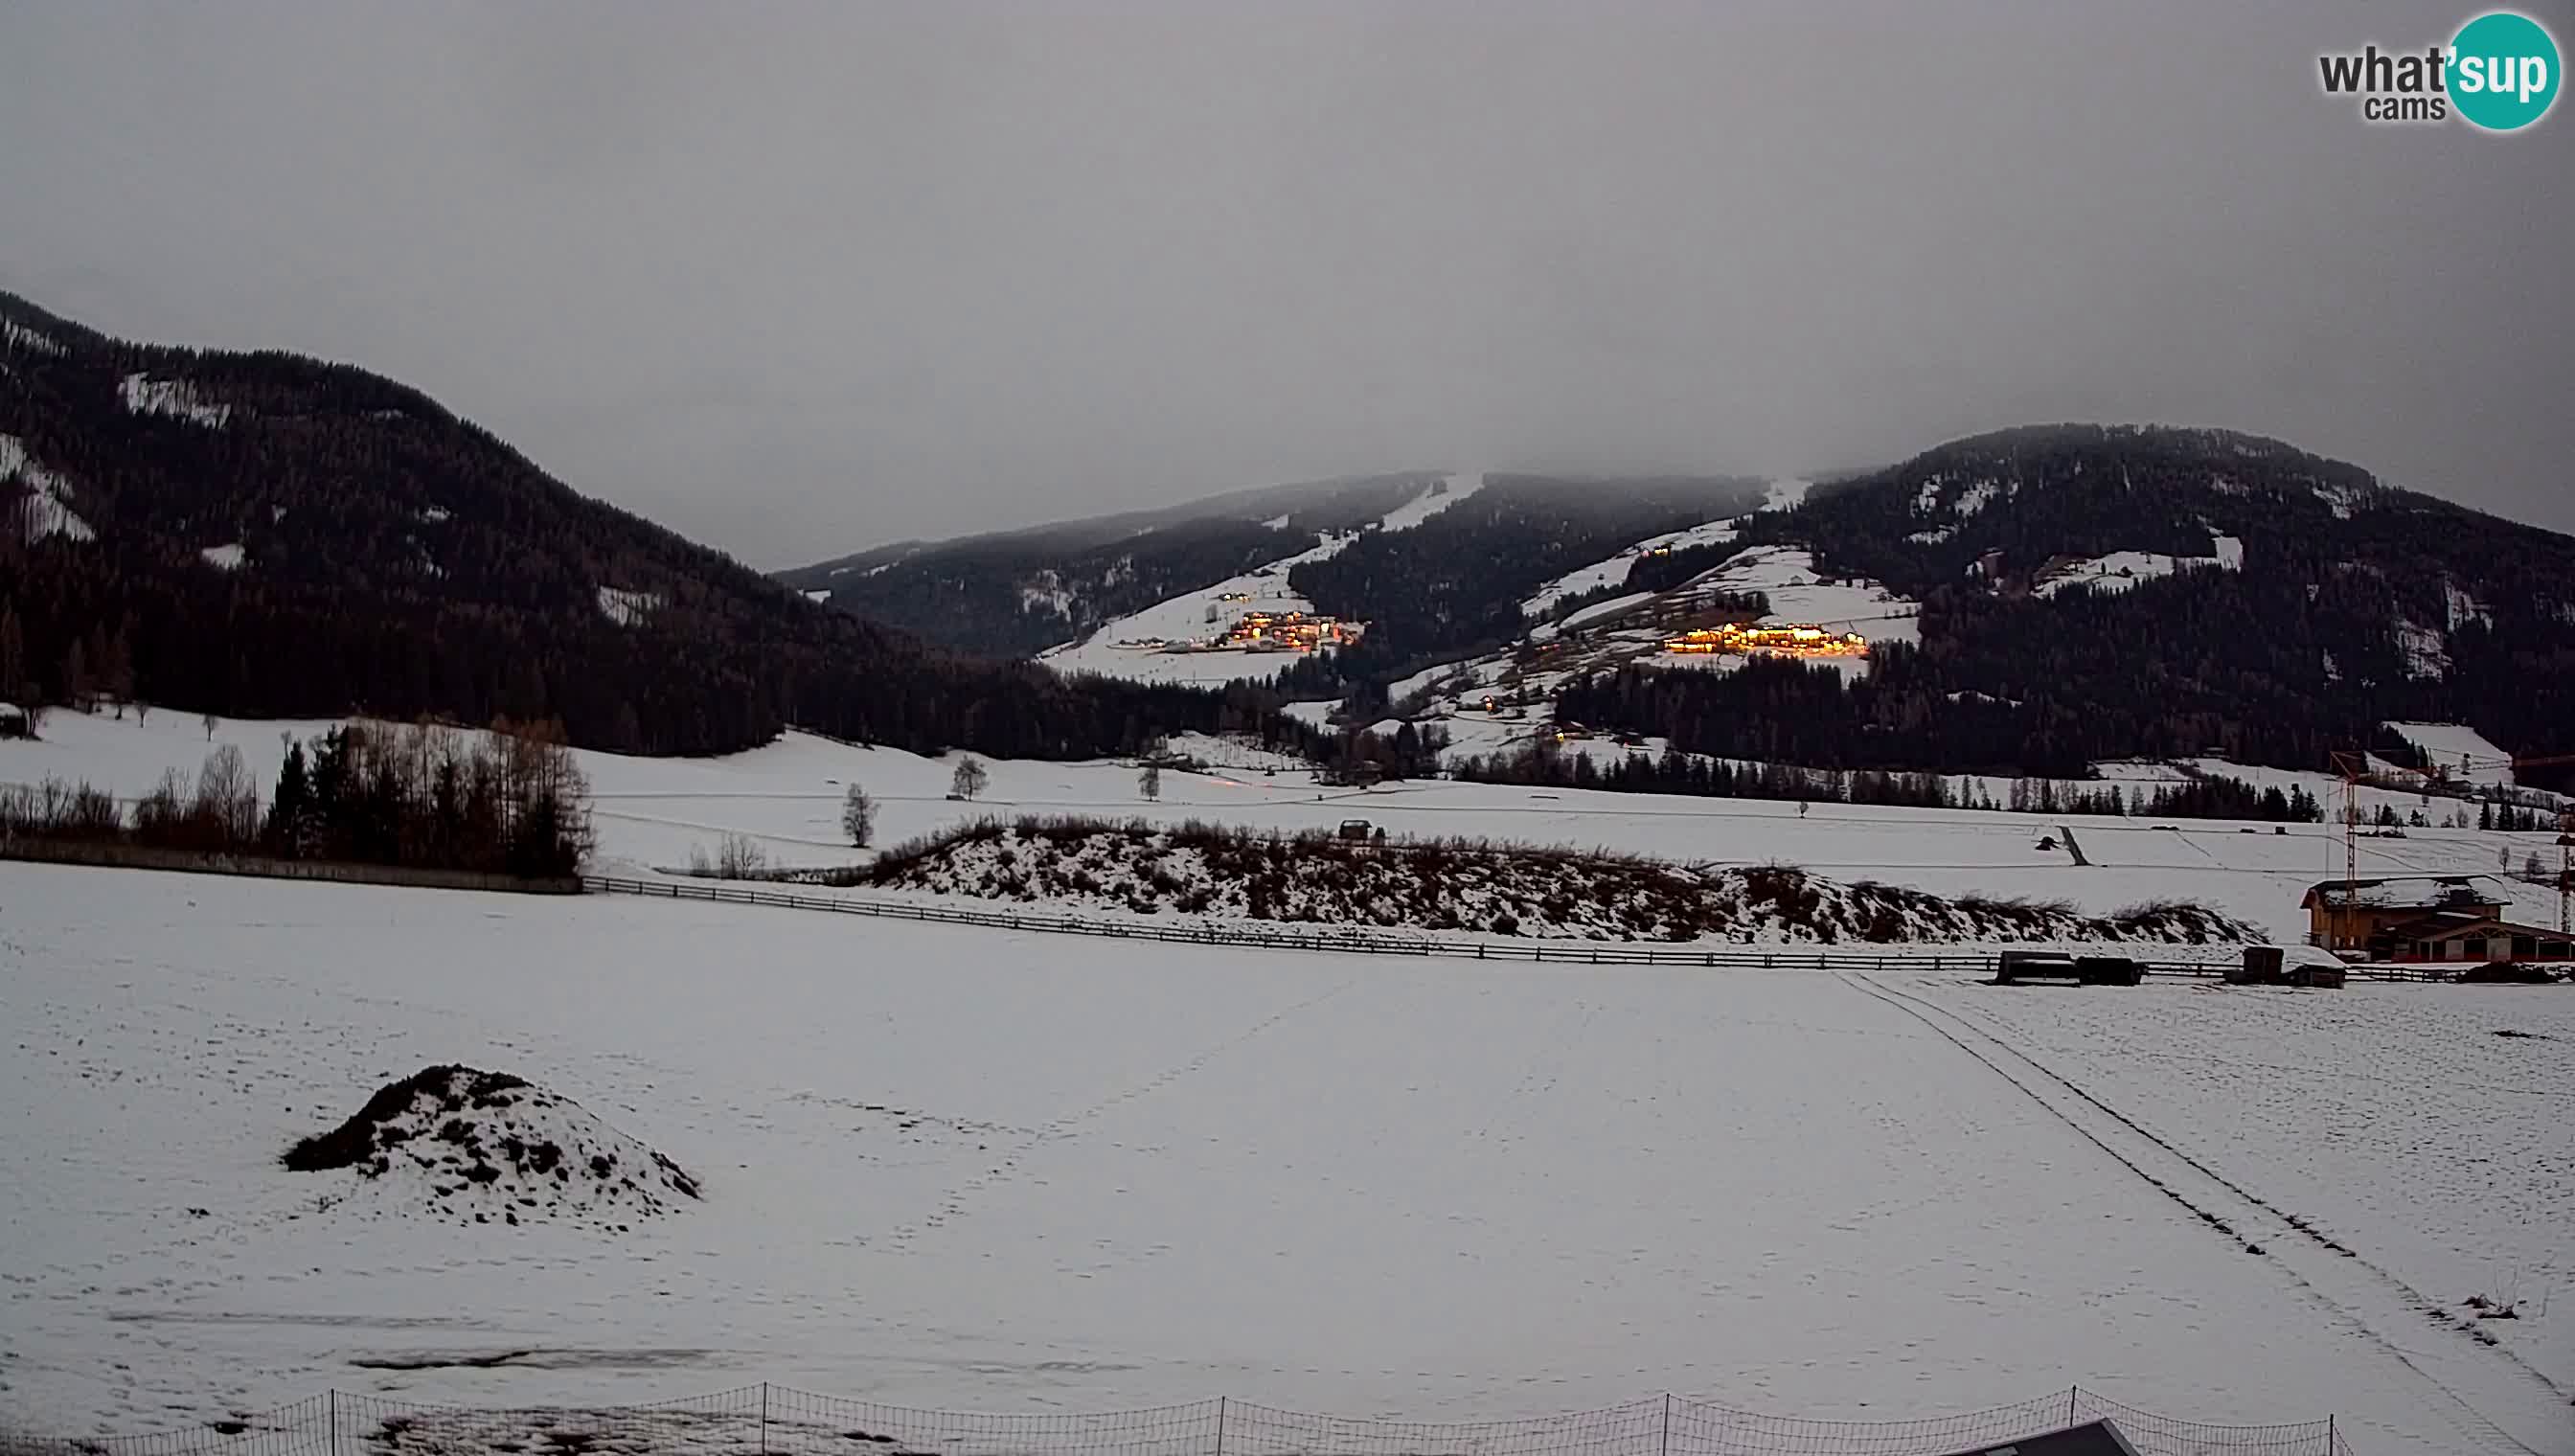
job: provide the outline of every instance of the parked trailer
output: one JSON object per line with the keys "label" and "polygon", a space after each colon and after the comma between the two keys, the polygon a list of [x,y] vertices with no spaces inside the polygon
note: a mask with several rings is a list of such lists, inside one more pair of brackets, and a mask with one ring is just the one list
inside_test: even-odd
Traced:
{"label": "parked trailer", "polygon": [[2076,957],[2061,952],[2022,950],[2006,950],[1999,953],[1993,984],[2009,985],[2042,981],[2082,981]]}

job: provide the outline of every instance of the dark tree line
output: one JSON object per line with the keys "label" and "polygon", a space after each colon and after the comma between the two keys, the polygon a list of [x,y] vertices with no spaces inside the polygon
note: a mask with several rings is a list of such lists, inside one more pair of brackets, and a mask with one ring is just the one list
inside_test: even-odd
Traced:
{"label": "dark tree line", "polygon": [[[12,345],[0,381],[0,428],[61,491],[94,538],[0,530],[0,698],[18,702],[128,697],[237,717],[433,716],[464,723],[555,720],[579,745],[644,753],[715,753],[757,745],[791,725],[921,751],[955,747],[1024,758],[1133,752],[1165,732],[1241,729],[1299,750],[1313,740],[1261,694],[1067,681],[1032,665],[979,662],[816,605],[717,553],[564,487],[504,444],[413,391],[360,370],[282,354],[225,354],[118,344],[0,294],[0,314],[65,346],[60,354]],[[195,402],[230,412],[219,427],[127,409],[119,385],[130,373],[184,385]],[[25,469],[0,484],[9,504],[34,500],[33,477]],[[229,571],[203,553],[239,547],[243,562]],[[612,616],[603,588],[641,605]]]}
{"label": "dark tree line", "polygon": [[317,861],[358,862],[543,877],[573,874],[592,845],[587,783],[553,724],[518,726],[502,723],[489,733],[370,724],[331,729],[309,743],[288,741],[268,803],[239,749],[227,743],[210,752],[197,776],[173,768],[130,809],[87,784],[67,785],[58,780],[0,791],[0,830],[37,836],[132,843],[148,847]]}
{"label": "dark tree line", "polygon": [[2049,778],[2014,777],[2001,800],[1971,782],[1961,787],[1939,773],[1812,769],[1777,763],[1738,763],[1668,748],[1659,756],[1632,752],[1601,766],[1588,754],[1551,750],[1552,739],[1512,753],[1451,759],[1451,775],[1475,781],[1737,798],[2016,811],[2042,814],[2137,815],[2313,822],[2323,819],[2322,803],[2303,789],[2260,788],[2236,778],[2216,774],[2155,786],[2067,782]]}

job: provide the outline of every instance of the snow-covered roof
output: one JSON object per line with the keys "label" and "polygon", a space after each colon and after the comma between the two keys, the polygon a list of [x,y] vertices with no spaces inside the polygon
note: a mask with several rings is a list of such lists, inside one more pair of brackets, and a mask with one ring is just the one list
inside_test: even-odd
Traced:
{"label": "snow-covered roof", "polygon": [[2378,909],[2429,908],[2453,903],[2508,904],[2512,897],[2500,881],[2488,874],[2404,876],[2346,881],[2338,879],[2319,882],[2311,886],[2302,900],[2302,906],[2320,904],[2328,908],[2374,908]]}

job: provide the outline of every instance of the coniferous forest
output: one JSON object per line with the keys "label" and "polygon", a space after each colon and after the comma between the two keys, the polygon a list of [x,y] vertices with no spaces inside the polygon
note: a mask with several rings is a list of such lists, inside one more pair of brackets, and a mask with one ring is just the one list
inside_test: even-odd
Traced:
{"label": "coniferous forest", "polygon": [[718,553],[569,489],[505,444],[413,390],[358,369],[279,353],[213,353],[121,343],[0,294],[7,341],[0,363],[0,701],[76,701],[104,695],[240,717],[434,716],[461,723],[556,720],[574,745],[647,753],[714,753],[754,746],[794,724],[850,739],[929,751],[955,746],[1003,756],[1064,757],[1131,751],[1170,731],[1231,729],[1297,747],[1311,734],[1276,715],[1266,695],[1063,680],[1036,665],[975,660],[813,603]]}

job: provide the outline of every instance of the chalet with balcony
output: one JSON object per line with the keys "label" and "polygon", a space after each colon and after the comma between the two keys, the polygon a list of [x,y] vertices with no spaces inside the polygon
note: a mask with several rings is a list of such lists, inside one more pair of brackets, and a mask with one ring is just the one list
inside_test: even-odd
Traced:
{"label": "chalet with balcony", "polygon": [[2570,958],[2569,936],[2565,931],[2511,922],[2503,916],[2510,897],[2499,880],[2485,874],[2323,881],[2308,888],[2300,903],[2310,914],[2309,942],[2351,959],[2444,962],[2563,960]]}

